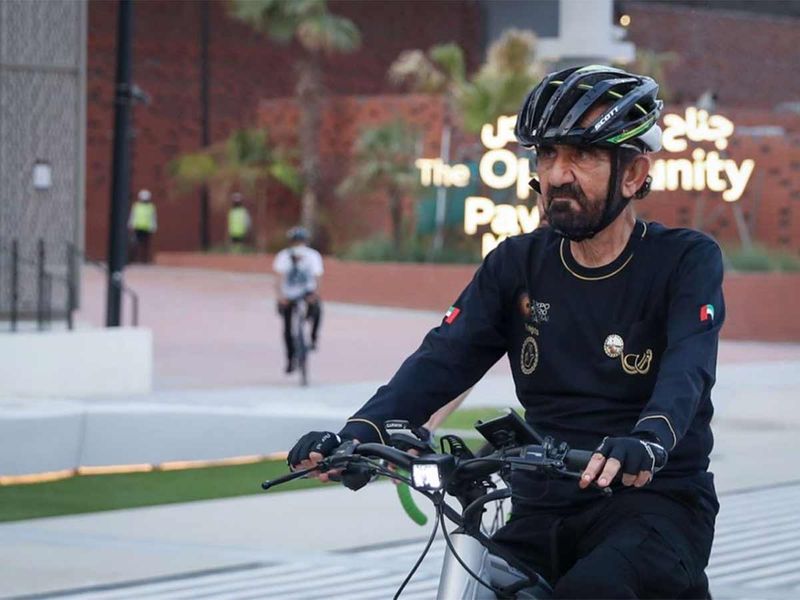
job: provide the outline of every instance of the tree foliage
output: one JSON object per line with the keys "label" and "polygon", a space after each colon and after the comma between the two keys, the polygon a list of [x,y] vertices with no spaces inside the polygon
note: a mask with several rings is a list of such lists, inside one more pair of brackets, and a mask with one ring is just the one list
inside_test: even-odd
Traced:
{"label": "tree foliage", "polygon": [[670,102],[674,100],[674,95],[667,83],[666,71],[670,65],[677,64],[680,58],[679,54],[670,51],[666,52],[660,52],[641,48],[637,48],[636,53],[636,57],[633,65],[627,65],[627,68],[636,73],[649,76],[659,83],[659,92],[658,96],[666,102]]}
{"label": "tree foliage", "polygon": [[205,184],[215,186],[221,185],[227,190],[238,186],[249,193],[255,192],[259,183],[265,182],[270,176],[297,194],[301,188],[300,177],[285,149],[271,146],[266,129],[242,129],[234,131],[227,139],[196,152],[181,155],[169,164],[169,173],[183,191]]}
{"label": "tree foliage", "polygon": [[509,29],[490,47],[486,61],[472,78],[461,88],[458,100],[458,104],[463,126],[466,131],[477,133],[485,123],[495,121],[499,116],[517,113],[526,95],[541,78],[543,69],[536,57],[537,37],[532,31]]}
{"label": "tree foliage", "polygon": [[354,143],[353,152],[355,167],[337,188],[337,195],[344,197],[359,195],[370,195],[377,191],[382,192],[388,196],[393,242],[397,248],[402,242],[402,198],[418,189],[418,177],[414,163],[419,151],[420,133],[401,118],[376,127],[364,129]]}
{"label": "tree foliage", "polygon": [[295,93],[301,115],[298,131],[301,155],[301,170],[303,182],[303,192],[301,204],[301,221],[312,233],[317,229],[320,180],[319,131],[321,127],[324,91],[322,81],[322,59],[325,54],[354,52],[361,46],[361,35],[356,25],[348,19],[330,13],[326,0],[230,0],[230,15],[245,23],[274,42],[285,44],[295,41],[303,48],[296,61],[298,76]]}
{"label": "tree foliage", "polygon": [[267,131],[263,129],[243,129],[232,132],[228,138],[199,151],[179,156],[168,165],[168,171],[181,190],[186,191],[202,185],[208,185],[217,206],[225,206],[230,193],[235,190],[243,191],[253,199],[256,209],[255,230],[257,247],[264,251],[267,242],[266,231],[266,183],[271,178],[298,194],[302,191],[302,182],[298,171],[286,150],[270,145]]}
{"label": "tree foliage", "polygon": [[329,13],[326,0],[231,0],[230,14],[239,20],[246,23],[273,41],[286,44],[296,39],[307,52],[336,52],[345,53],[357,50],[361,43],[361,35],[356,25],[348,19]]}

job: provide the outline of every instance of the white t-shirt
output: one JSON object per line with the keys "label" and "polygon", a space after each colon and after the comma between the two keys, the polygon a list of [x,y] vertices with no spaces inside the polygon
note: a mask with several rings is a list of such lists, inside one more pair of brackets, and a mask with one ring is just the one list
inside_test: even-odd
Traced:
{"label": "white t-shirt", "polygon": [[323,274],[323,261],[319,252],[307,246],[296,246],[279,251],[273,262],[273,270],[282,277],[281,292],[288,300],[295,300],[310,292],[314,292],[317,288],[317,278]]}

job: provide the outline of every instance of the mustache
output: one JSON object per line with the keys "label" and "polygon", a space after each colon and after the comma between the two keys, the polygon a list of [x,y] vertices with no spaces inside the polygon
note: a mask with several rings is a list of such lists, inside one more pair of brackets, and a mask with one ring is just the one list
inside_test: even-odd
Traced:
{"label": "mustache", "polygon": [[574,199],[582,204],[586,197],[585,196],[581,188],[575,183],[571,183],[562,185],[550,187],[548,190],[547,197],[551,203],[555,197]]}

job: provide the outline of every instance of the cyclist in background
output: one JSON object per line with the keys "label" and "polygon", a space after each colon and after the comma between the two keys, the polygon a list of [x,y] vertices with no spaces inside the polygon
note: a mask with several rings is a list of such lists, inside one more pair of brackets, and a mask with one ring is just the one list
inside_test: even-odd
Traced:
{"label": "cyclist in background", "polygon": [[[710,427],[719,333],[725,316],[721,249],[707,235],[688,229],[675,229],[636,218],[632,200],[646,197],[650,187],[650,153],[661,149],[661,131],[657,122],[663,106],[655,80],[609,67],[594,65],[551,73],[530,92],[517,118],[516,135],[521,145],[536,152],[538,179],[530,183],[541,196],[549,227],[502,241],[489,255],[439,325],[428,333],[419,349],[404,362],[393,378],[350,418],[340,433],[309,432],[289,451],[289,466],[308,468],[335,450],[341,439],[386,443],[385,420],[405,419],[415,427],[476,382],[500,357],[507,355],[526,419],[542,433],[579,449],[597,449],[579,481],[552,480],[534,473],[515,471],[512,475],[512,516],[493,538],[550,580],[555,598],[700,598],[709,596],[705,568],[709,559],[718,504],[708,460],[714,441]],[[610,497],[597,489],[612,486]]]}
{"label": "cyclist in background", "polygon": [[297,300],[304,298],[308,307],[307,317],[312,323],[310,350],[315,350],[317,346],[318,334],[321,317],[321,301],[317,291],[319,278],[324,274],[323,261],[319,252],[308,246],[309,234],[304,227],[293,227],[286,233],[291,245],[280,251],[276,256],[273,263],[273,270],[280,276],[276,280],[276,293],[278,300],[278,311],[284,321],[284,338],[287,360],[285,371],[287,374],[293,372],[296,368],[291,326],[291,314]]}

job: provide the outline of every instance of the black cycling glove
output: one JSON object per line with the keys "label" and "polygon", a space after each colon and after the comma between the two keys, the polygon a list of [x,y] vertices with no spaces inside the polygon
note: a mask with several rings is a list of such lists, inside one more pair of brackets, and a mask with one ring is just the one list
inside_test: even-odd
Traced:
{"label": "black cycling glove", "polygon": [[660,443],[633,437],[606,437],[595,451],[608,458],[618,459],[622,466],[621,470],[623,474],[637,475],[642,471],[649,471],[655,474],[665,466],[668,456],[667,451]]}
{"label": "black cycling glove", "polygon": [[320,453],[323,457],[329,456],[343,441],[340,436],[332,432],[326,432],[312,431],[302,436],[296,443],[290,451],[288,455],[287,461],[290,468],[309,458],[309,454],[312,452]]}

